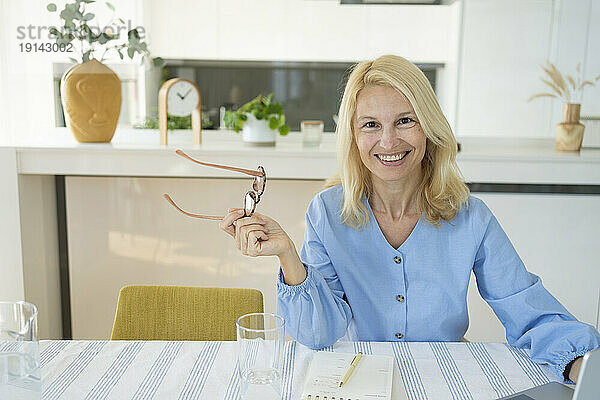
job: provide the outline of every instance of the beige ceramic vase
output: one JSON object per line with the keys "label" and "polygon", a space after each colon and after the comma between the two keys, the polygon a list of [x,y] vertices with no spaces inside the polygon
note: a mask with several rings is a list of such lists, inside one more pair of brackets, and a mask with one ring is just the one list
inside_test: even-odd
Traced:
{"label": "beige ceramic vase", "polygon": [[585,126],[579,122],[580,114],[580,104],[565,103],[563,106],[563,121],[556,125],[556,150],[561,151],[580,151],[584,132]]}
{"label": "beige ceramic vase", "polygon": [[115,72],[105,65],[95,59],[76,65],[68,70],[62,78],[61,87],[61,93],[63,108],[65,112],[66,125],[70,128],[76,140],[80,142],[110,142],[115,132],[121,106],[121,82]]}

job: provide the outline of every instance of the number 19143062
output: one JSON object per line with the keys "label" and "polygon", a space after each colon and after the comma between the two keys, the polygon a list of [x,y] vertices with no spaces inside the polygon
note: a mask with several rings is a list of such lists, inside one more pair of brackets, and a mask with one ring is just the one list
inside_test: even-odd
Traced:
{"label": "number 19143062", "polygon": [[57,52],[68,53],[73,52],[73,47],[72,43],[65,44],[51,43],[48,42],[44,43],[28,43],[19,43],[20,51],[28,53],[33,52]]}

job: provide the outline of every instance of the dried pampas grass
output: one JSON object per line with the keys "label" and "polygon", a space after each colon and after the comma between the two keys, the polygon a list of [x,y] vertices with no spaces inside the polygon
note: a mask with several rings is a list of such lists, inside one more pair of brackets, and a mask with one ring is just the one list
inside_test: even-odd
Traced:
{"label": "dried pampas grass", "polygon": [[581,64],[579,63],[576,68],[577,74],[575,78],[570,75],[563,75],[556,67],[556,66],[548,61],[547,66],[540,66],[546,74],[547,78],[542,77],[541,79],[543,83],[547,85],[551,90],[551,92],[534,94],[527,100],[529,101],[541,97],[549,97],[558,98],[567,103],[571,103],[581,98],[584,87],[588,86],[593,87],[600,78],[600,74],[592,80],[582,80],[581,71]]}

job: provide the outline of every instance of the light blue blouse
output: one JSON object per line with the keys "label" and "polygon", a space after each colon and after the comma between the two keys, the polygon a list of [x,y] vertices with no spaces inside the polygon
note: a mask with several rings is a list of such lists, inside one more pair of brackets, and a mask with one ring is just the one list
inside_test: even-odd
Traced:
{"label": "light blue blouse", "polygon": [[506,329],[508,344],[531,350],[531,358],[537,363],[548,363],[560,377],[570,360],[600,346],[600,334],[591,326],[577,321],[543,286],[539,277],[528,272],[507,236],[492,213],[480,199],[470,196],[467,206],[450,222],[441,222],[441,230],[421,218],[408,238],[397,250],[386,241],[365,196],[363,202],[369,211],[369,222],[363,230],[358,231],[344,224],[339,217],[343,191],[339,185],[318,193],[308,207],[304,242],[300,256],[307,270],[307,280],[296,286],[285,285],[281,271],[277,286],[277,311],[286,320],[286,329],[293,338],[306,346],[317,349],[329,346],[345,335],[350,324],[356,329],[357,340],[374,341],[460,341],[467,329],[469,323],[466,298],[471,271],[475,274],[479,292],[492,308]]}

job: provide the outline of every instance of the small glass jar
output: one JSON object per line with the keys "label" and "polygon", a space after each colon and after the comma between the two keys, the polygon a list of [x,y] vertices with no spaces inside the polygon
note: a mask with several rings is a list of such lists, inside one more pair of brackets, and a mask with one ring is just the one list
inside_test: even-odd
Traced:
{"label": "small glass jar", "polygon": [[321,142],[324,125],[323,121],[317,120],[302,120],[301,123],[301,127],[302,139],[303,147],[318,147]]}

